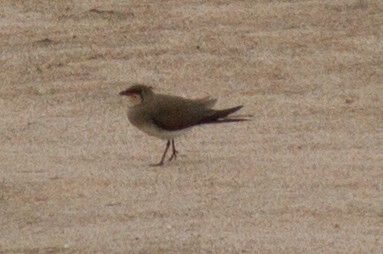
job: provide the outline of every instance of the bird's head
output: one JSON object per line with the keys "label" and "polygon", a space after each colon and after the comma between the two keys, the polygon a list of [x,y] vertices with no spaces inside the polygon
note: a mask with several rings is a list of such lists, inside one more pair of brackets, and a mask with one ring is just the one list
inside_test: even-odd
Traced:
{"label": "bird's head", "polygon": [[152,87],[144,85],[138,84],[140,85],[134,85],[123,91],[118,94],[126,97],[127,95],[128,99],[129,107],[133,107],[139,105],[143,103],[149,98],[153,95]]}

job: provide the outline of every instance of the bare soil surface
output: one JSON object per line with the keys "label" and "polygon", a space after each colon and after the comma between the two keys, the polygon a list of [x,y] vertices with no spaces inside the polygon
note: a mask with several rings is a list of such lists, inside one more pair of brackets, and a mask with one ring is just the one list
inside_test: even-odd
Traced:
{"label": "bare soil surface", "polygon": [[[379,0],[301,0],[187,1],[89,0],[85,1],[1,0],[0,14],[0,253],[383,253],[383,2]],[[165,142],[148,136],[131,126],[126,116],[126,101],[117,94],[134,83],[144,83],[155,87],[156,92],[195,98],[209,96],[219,99],[216,108],[245,104],[239,115],[255,115],[250,122],[199,127],[177,141],[178,159],[159,168],[148,167],[149,163],[159,162]]]}

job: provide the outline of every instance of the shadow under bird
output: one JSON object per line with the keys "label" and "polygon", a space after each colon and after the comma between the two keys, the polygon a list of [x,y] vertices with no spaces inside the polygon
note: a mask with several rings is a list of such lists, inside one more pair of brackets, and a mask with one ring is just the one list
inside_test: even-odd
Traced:
{"label": "shadow under bird", "polygon": [[176,159],[178,151],[176,149],[174,139],[182,135],[192,127],[204,124],[210,124],[245,121],[249,119],[243,118],[227,118],[228,115],[237,111],[243,107],[242,105],[226,109],[218,110],[212,109],[217,99],[202,98],[204,99],[187,99],[182,97],[159,94],[155,94],[150,86],[140,85],[133,85],[119,94],[128,97],[128,118],[131,123],[140,130],[147,134],[167,141],[165,150],[159,163],[155,164],[151,164],[151,166],[159,166],[163,165],[169,147],[172,146],[172,154],[168,161]]}

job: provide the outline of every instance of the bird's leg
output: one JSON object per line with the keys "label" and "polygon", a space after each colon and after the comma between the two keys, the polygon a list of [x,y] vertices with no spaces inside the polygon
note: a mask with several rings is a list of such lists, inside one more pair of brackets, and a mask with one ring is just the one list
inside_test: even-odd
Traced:
{"label": "bird's leg", "polygon": [[165,158],[167,152],[170,145],[170,140],[168,140],[166,146],[165,150],[163,154],[160,162],[156,164],[152,164],[149,166],[159,166],[163,165],[163,162]]}
{"label": "bird's leg", "polygon": [[175,144],[174,139],[171,140],[172,144],[172,154],[169,160],[170,161],[171,161],[174,159],[174,161],[177,157],[177,153],[179,152],[175,149]]}

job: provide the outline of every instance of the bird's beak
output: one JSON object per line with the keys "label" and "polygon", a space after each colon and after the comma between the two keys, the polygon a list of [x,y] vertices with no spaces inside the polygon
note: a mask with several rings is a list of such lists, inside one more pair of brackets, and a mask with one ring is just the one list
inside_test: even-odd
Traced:
{"label": "bird's beak", "polygon": [[122,96],[128,96],[132,94],[126,90],[123,91],[122,91],[118,94]]}

